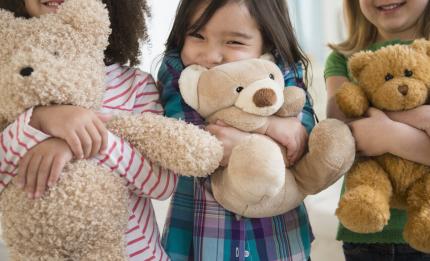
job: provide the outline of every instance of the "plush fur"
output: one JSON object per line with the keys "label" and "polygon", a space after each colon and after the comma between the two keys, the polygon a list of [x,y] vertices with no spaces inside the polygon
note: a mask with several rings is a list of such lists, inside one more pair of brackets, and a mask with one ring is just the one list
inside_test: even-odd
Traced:
{"label": "plush fur", "polygon": [[[225,208],[239,215],[250,217],[266,217],[281,214],[299,205],[306,195],[319,192],[334,182],[352,166],[355,154],[355,144],[348,127],[338,120],[325,120],[315,127],[309,139],[309,150],[294,167],[286,168],[286,149],[267,136],[255,133],[233,148],[231,156],[227,167],[218,169],[211,177],[212,189],[216,200]],[[305,93],[298,87],[284,88],[283,74],[274,63],[263,59],[250,59],[221,65],[208,70],[200,66],[194,65],[187,67],[181,75],[179,85],[184,100],[210,122],[222,121],[243,131],[252,132],[265,125],[269,116],[274,115],[281,117],[297,116],[302,110],[305,100]]]}
{"label": "plush fur", "polygon": [[[55,104],[70,104],[97,110],[101,105],[105,82],[104,50],[108,44],[108,37],[110,33],[108,12],[99,0],[67,0],[59,9],[57,13],[29,19],[17,18],[11,13],[0,9],[0,122],[2,129],[27,109],[35,106]],[[0,204],[3,234],[10,253],[11,260],[126,260],[124,237],[128,216],[127,206],[129,193],[122,179],[90,160],[83,160],[68,164],[63,172],[59,183],[48,191],[42,199],[34,200],[28,199],[25,193],[11,183],[7,187],[0,195]],[[214,137],[195,126],[149,113],[141,115],[121,115],[112,120],[109,124],[110,129],[133,144],[144,155],[153,162],[181,174],[193,176],[205,176],[211,173],[217,168],[223,152],[221,143]]]}
{"label": "plush fur", "polygon": [[[403,235],[405,240],[416,249],[430,254],[430,168],[398,157],[390,154],[379,156],[357,161],[346,177],[346,190],[340,201],[336,213],[341,223],[350,230],[360,233],[374,233],[382,230],[390,218],[390,208],[406,209],[408,216]],[[356,79],[356,83],[345,83],[336,95],[337,103],[344,114],[350,117],[358,117],[363,115],[370,106],[389,111],[401,111],[415,108],[427,102],[430,85],[430,42],[423,40],[417,40],[411,45],[395,45],[386,47],[374,52],[364,51],[356,54],[349,59],[349,66],[352,76]]]}

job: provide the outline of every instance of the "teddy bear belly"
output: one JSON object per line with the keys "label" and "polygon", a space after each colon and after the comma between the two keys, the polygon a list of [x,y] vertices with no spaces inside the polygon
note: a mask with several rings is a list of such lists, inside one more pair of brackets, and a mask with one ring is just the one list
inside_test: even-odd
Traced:
{"label": "teddy bear belly", "polygon": [[127,222],[127,203],[128,199],[127,190],[120,177],[114,176],[111,172],[86,161],[79,161],[67,166],[58,184],[52,188],[40,199],[34,200],[27,197],[26,193],[11,183],[2,193],[0,199],[0,207],[2,214],[1,220],[5,240],[8,246],[15,249],[24,249],[33,255],[42,255],[43,248],[51,250],[53,257],[71,256],[88,246],[87,250],[98,243],[104,234],[114,233],[115,241],[123,242],[123,237]]}
{"label": "teddy bear belly", "polygon": [[415,183],[425,175],[430,174],[430,168],[424,165],[413,162],[396,156],[391,154],[385,154],[376,158],[376,159],[380,165],[381,165],[388,175],[392,185],[393,191],[393,195],[390,203],[392,207],[402,209],[406,208],[406,203],[409,189]]}

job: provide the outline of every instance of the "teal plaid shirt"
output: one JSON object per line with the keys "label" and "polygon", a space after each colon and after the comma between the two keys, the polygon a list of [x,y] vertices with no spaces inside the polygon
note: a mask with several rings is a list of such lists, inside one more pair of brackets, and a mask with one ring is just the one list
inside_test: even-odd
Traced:
{"label": "teal plaid shirt", "polygon": [[[176,191],[173,195],[163,234],[162,243],[167,253],[172,260],[301,260],[308,260],[313,236],[304,204],[282,215],[266,218],[243,218],[238,220],[235,214],[225,209],[214,200],[210,185],[210,178],[196,178],[180,177]],[[161,65],[158,75],[159,85],[161,89],[161,99],[167,116],[187,121],[197,125],[203,125],[204,121],[196,112],[185,103],[180,94],[177,81],[184,67],[177,52],[165,56]],[[304,88],[304,84],[302,80],[302,70],[300,65],[296,65],[296,73],[292,67],[284,69],[285,86],[298,86]],[[314,115],[309,98],[300,117],[309,133],[314,125]]]}

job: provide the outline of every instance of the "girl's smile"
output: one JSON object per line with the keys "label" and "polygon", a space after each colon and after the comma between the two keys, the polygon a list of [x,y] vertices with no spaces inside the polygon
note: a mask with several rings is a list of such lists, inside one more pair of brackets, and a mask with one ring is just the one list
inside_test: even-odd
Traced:
{"label": "girl's smile", "polygon": [[64,3],[64,0],[25,0],[25,5],[26,9],[30,16],[39,16],[50,13],[55,13],[58,9],[59,6]]}

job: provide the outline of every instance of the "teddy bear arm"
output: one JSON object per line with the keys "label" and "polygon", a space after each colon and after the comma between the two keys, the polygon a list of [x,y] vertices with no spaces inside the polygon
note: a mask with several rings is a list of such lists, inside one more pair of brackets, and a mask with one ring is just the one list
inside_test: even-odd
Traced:
{"label": "teddy bear arm", "polygon": [[354,118],[362,116],[367,110],[369,106],[369,102],[365,93],[362,88],[355,84],[350,82],[345,82],[342,86],[340,90],[336,94],[336,101],[340,109],[346,116],[350,118]]}
{"label": "teddy bear arm", "polygon": [[355,142],[351,132],[346,124],[336,119],[327,119],[318,123],[312,131],[309,138],[309,150],[299,161],[294,167],[296,180],[304,193],[309,194],[315,194],[323,190],[335,182],[350,169],[355,159]]}
{"label": "teddy bear arm", "polygon": [[284,117],[290,117],[299,115],[301,111],[302,111],[306,101],[306,95],[304,91],[300,88],[298,87],[289,87],[284,89],[284,102],[282,106],[276,114],[277,116]]}
{"label": "teddy bear arm", "polygon": [[196,176],[200,177],[209,175],[218,167],[223,155],[223,148],[220,142],[213,136],[196,126],[178,120],[165,117],[151,113],[144,113],[140,115],[132,115],[116,117],[108,123],[108,128],[116,134],[129,142],[151,161],[178,174],[189,176]]}

